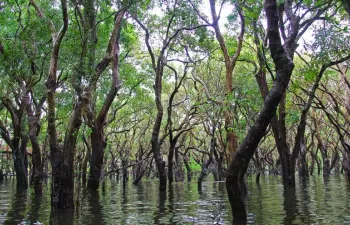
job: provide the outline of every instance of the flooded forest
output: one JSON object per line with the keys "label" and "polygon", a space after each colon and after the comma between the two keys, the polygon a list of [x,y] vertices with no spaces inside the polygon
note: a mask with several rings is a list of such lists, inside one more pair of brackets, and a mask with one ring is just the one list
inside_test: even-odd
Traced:
{"label": "flooded forest", "polygon": [[92,224],[350,224],[350,52],[350,0],[53,0],[3,0],[0,6],[0,224],[51,224],[55,225]]}

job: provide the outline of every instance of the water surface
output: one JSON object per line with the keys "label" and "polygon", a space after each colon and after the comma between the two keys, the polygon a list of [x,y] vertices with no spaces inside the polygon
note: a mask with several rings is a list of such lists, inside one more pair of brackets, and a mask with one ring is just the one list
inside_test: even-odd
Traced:
{"label": "water surface", "polygon": [[[141,184],[137,186],[128,183],[124,185],[116,180],[109,180],[105,181],[102,189],[98,192],[92,192],[77,186],[76,195],[75,212],[51,213],[49,191],[47,183],[44,195],[36,198],[32,190],[24,191],[16,191],[15,179],[10,179],[0,185],[0,224],[46,224],[61,225],[81,224],[85,225],[100,224],[231,224],[232,219],[224,182],[214,182],[209,180],[202,185],[202,190],[198,190],[196,183],[174,183],[166,193],[158,193],[158,183],[153,180],[143,180]],[[284,188],[279,177],[271,176],[263,176],[259,185],[255,184],[255,178],[248,178],[249,195],[247,199],[248,217],[248,224],[350,224],[350,187],[342,176],[332,176],[325,183],[322,177],[314,176],[303,182],[297,182],[296,189],[292,190]]]}

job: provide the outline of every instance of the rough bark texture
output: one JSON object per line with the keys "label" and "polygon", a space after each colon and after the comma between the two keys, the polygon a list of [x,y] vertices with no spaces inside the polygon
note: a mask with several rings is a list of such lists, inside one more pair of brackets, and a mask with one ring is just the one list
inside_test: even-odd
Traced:
{"label": "rough bark texture", "polygon": [[43,173],[43,169],[41,149],[40,145],[37,138],[38,135],[40,130],[40,126],[39,121],[41,114],[41,109],[44,103],[46,98],[44,96],[41,100],[36,110],[36,113],[34,114],[30,100],[29,92],[27,92],[26,97],[27,104],[26,111],[28,118],[28,125],[29,129],[28,133],[30,141],[31,141],[32,149],[32,165],[33,163],[32,179],[34,190],[37,195],[41,195],[42,193]]}
{"label": "rough bark texture", "polygon": [[[91,136],[91,144],[92,148],[90,164],[90,174],[88,182],[88,188],[95,190],[99,188],[99,184],[101,177],[101,173],[103,168],[104,150],[107,144],[105,139],[103,130],[105,126],[106,122],[106,118],[109,110],[120,88],[119,75],[119,39],[122,20],[126,11],[127,10],[123,9],[118,12],[116,16],[115,23],[115,27],[114,31],[116,36],[114,42],[112,45],[113,58],[112,59],[112,84],[104,103],[99,113],[96,117],[94,116],[87,116],[91,121],[91,127],[92,131]],[[94,114],[92,111],[90,114]],[[94,24],[91,25],[94,27]]]}
{"label": "rough bark texture", "polygon": [[18,108],[12,105],[11,101],[5,97],[1,98],[1,102],[6,108],[9,112],[11,117],[12,133],[12,139],[10,133],[6,126],[0,120],[0,134],[3,139],[7,144],[12,151],[12,155],[14,163],[14,169],[16,176],[17,188],[24,189],[28,188],[27,167],[28,162],[26,150],[28,139],[27,135],[25,131],[25,114],[24,116],[26,105],[25,96],[17,100],[21,102]]}
{"label": "rough bark texture", "polygon": [[265,133],[267,128],[275,114],[278,105],[288,85],[292,71],[294,66],[292,61],[289,57],[281,42],[278,25],[279,18],[278,17],[277,4],[275,0],[265,0],[265,7],[268,26],[269,47],[276,69],[276,78],[273,86],[266,97],[263,108],[260,112],[253,126],[249,129],[248,133],[239,148],[230,164],[227,172],[226,187],[233,215],[236,220],[241,220],[246,221],[245,198],[246,193],[244,179],[244,175],[246,172],[250,160],[253,156],[254,152]]}

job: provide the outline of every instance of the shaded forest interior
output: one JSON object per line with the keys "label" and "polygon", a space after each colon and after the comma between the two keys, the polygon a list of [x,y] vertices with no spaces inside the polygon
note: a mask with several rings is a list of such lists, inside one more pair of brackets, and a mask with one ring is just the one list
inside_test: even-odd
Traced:
{"label": "shaded forest interior", "polygon": [[5,177],[15,175],[18,190],[33,188],[36,195],[42,195],[44,181],[50,177],[52,210],[74,209],[74,185],[78,181],[90,190],[101,190],[101,180],[114,176],[124,181],[131,179],[136,186],[144,177],[159,180],[159,193],[167,190],[172,183],[197,180],[198,190],[209,173],[218,181],[225,181],[234,220],[238,223],[247,219],[245,203],[247,193],[246,174],[256,173],[257,184],[262,175],[280,175],[284,186],[294,190],[297,176],[303,180],[321,174],[326,178],[334,173],[342,173],[350,182],[350,32],[350,2],[326,0],[319,1],[267,0],[263,1],[185,0],[120,0],[111,2],[95,0],[67,1],[32,0],[26,1],[13,0],[0,2],[0,183]]}

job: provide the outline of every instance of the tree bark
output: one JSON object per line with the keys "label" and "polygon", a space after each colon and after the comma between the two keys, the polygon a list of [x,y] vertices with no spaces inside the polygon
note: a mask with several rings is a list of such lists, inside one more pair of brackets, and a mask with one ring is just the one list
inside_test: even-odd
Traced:
{"label": "tree bark", "polygon": [[119,73],[119,39],[122,20],[126,11],[125,7],[117,13],[115,21],[114,30],[116,36],[114,41],[112,44],[113,59],[112,60],[112,84],[104,103],[98,115],[94,117],[94,112],[90,112],[89,118],[92,131],[91,136],[91,144],[92,148],[90,164],[90,174],[88,182],[88,188],[94,190],[99,189],[99,184],[101,177],[101,173],[103,168],[104,150],[106,148],[107,144],[105,139],[103,130],[105,126],[106,122],[106,118],[109,110],[120,88]]}
{"label": "tree bark", "polygon": [[214,153],[216,145],[216,138],[215,136],[216,124],[214,124],[212,130],[211,134],[210,151],[208,160],[206,161],[202,167],[202,169],[197,181],[199,191],[201,188],[201,186],[204,178],[208,175],[208,171],[209,167],[213,161]]}
{"label": "tree bark", "polygon": [[211,15],[213,22],[213,27],[215,31],[216,38],[220,46],[224,59],[226,72],[225,81],[225,90],[226,98],[223,105],[224,109],[225,117],[226,143],[226,150],[228,157],[228,164],[232,158],[238,147],[238,138],[234,130],[234,124],[232,112],[231,107],[231,103],[230,99],[233,98],[233,81],[232,83],[233,75],[233,71],[236,65],[237,61],[242,49],[244,33],[245,31],[245,18],[241,7],[237,2],[235,5],[239,15],[241,23],[240,32],[236,51],[232,57],[230,56],[223,36],[221,33],[220,28],[218,22],[219,19],[216,12],[215,0],[210,0]]}
{"label": "tree bark", "polygon": [[189,182],[193,181],[192,180],[192,173],[189,163],[189,156],[188,158],[187,154],[184,154],[183,156],[183,160],[186,168],[187,180]]}
{"label": "tree bark", "polygon": [[264,105],[253,125],[249,130],[245,138],[235,154],[233,159],[228,168],[226,180],[226,186],[233,216],[236,220],[247,221],[247,215],[245,207],[245,198],[246,194],[244,178],[249,162],[253,155],[260,141],[265,134],[267,128],[275,114],[278,105],[288,85],[294,66],[291,59],[282,45],[278,25],[279,20],[278,15],[277,4],[275,0],[265,0],[265,7],[268,26],[269,47],[276,69],[276,78],[273,87],[269,92],[265,100]]}
{"label": "tree bark", "polygon": [[29,133],[29,138],[31,142],[32,146],[32,156],[33,170],[32,175],[33,179],[32,180],[35,193],[35,194],[40,195],[42,194],[42,189],[43,189],[42,185],[43,181],[43,169],[41,149],[37,137],[39,133],[40,129],[40,126],[39,121],[41,113],[41,109],[43,105],[46,98],[45,97],[40,101],[38,109],[36,110],[37,114],[34,114],[32,107],[29,100],[30,99],[29,95],[29,91],[26,96],[28,100],[26,111],[28,118]]}

